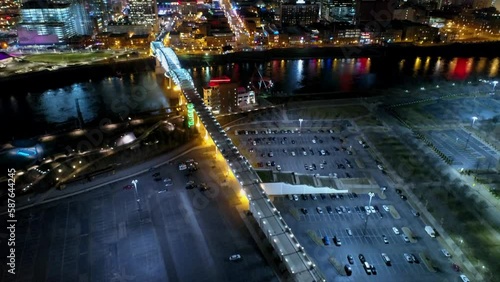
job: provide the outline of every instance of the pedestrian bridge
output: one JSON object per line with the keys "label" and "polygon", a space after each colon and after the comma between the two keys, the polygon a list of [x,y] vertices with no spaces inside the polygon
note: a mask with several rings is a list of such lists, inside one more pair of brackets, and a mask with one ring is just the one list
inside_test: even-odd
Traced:
{"label": "pedestrian bridge", "polygon": [[249,202],[249,210],[261,229],[274,249],[274,254],[282,262],[280,275],[285,276],[287,281],[326,281],[315,264],[307,254],[282,217],[262,187],[260,179],[246,158],[240,154],[236,147],[204,103],[193,83],[192,78],[188,71],[182,68],[178,58],[173,50],[164,46],[160,39],[151,43],[151,54],[156,57],[157,61],[165,71],[165,75],[171,79],[179,88],[188,104],[188,116],[191,109],[194,113],[193,117],[202,132],[209,136],[216,146],[217,151],[222,155],[231,171],[240,183],[241,188]]}

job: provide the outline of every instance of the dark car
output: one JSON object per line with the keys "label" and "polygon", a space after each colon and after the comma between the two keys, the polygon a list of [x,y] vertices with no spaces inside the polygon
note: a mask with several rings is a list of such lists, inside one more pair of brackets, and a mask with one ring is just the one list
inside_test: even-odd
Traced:
{"label": "dark car", "polygon": [[305,215],[309,214],[308,213],[308,212],[307,208],[301,208],[302,213]]}
{"label": "dark car", "polygon": [[402,195],[400,196],[402,200],[407,200],[407,197],[404,195]]}
{"label": "dark car", "polygon": [[376,275],[377,274],[377,270],[376,270],[375,266],[371,265],[371,271],[373,275]]}
{"label": "dark car", "polygon": [[344,269],[346,273],[347,276],[351,276],[352,274],[352,268],[348,265],[346,264],[344,267]]}
{"label": "dark car", "polygon": [[203,192],[204,191],[206,191],[210,190],[210,187],[208,186],[204,183],[203,183],[199,186],[199,190]]}
{"label": "dark car", "polygon": [[160,175],[160,173],[158,172],[155,173],[151,176],[155,177],[159,177]]}
{"label": "dark car", "polygon": [[396,193],[401,194],[402,194],[402,190],[398,189],[395,189]]}
{"label": "dark car", "polygon": [[187,189],[192,189],[196,187],[196,183],[195,185],[194,181],[189,181],[188,183],[187,181],[186,188]]}
{"label": "dark car", "polygon": [[326,206],[326,209],[329,214],[332,214],[333,212],[333,208],[332,210],[331,206]]}
{"label": "dark car", "polygon": [[414,263],[419,264],[420,262],[416,255],[415,254],[411,254],[412,258]]}
{"label": "dark car", "polygon": [[347,259],[350,264],[354,264],[354,260],[352,256],[353,255],[347,255]]}
{"label": "dark car", "polygon": [[362,264],[366,262],[366,260],[363,254],[359,254],[359,256],[358,256],[360,261]]}

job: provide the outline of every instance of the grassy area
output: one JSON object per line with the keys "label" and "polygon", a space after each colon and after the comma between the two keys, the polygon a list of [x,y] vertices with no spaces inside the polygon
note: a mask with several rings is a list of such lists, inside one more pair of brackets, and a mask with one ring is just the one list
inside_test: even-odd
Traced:
{"label": "grassy area", "polygon": [[295,184],[295,179],[292,173],[276,173],[277,177],[277,182],[282,182],[290,184]]}
{"label": "grassy area", "polygon": [[358,168],[363,169],[365,168],[365,164],[364,163],[361,159],[357,158],[356,157],[355,162],[358,167]]}
{"label": "grassy area", "polygon": [[368,137],[374,144],[377,149],[381,153],[392,168],[394,168],[399,175],[407,180],[416,182],[435,181],[441,180],[438,172],[433,167],[426,164],[428,156],[422,155],[420,151],[416,151],[414,148],[410,148],[402,143],[400,140],[395,137],[384,135],[386,134],[372,133],[367,133]]}
{"label": "grassy area", "polygon": [[299,175],[299,178],[300,184],[307,185],[314,187],[315,187],[315,182],[314,184],[313,176],[309,175]]}
{"label": "grassy area", "polygon": [[367,115],[369,116],[366,116],[356,119],[355,122],[358,126],[382,126],[383,124],[375,117],[371,115]]}
{"label": "grassy area", "polygon": [[436,270],[432,262],[425,253],[419,253],[419,255],[423,262],[426,266],[429,271],[435,273],[436,271]]}
{"label": "grassy area", "polygon": [[401,228],[404,234],[406,234],[406,235],[411,243],[417,243],[417,239],[416,241],[414,233],[411,230],[411,229],[407,227],[403,227]]}
{"label": "grassy area", "polygon": [[389,208],[389,210],[391,214],[394,219],[399,219],[401,218],[399,213],[398,212],[395,208],[394,206],[390,205]]}
{"label": "grassy area", "polygon": [[273,177],[272,171],[268,170],[256,170],[256,172],[262,181],[262,182],[267,183],[274,182]]}
{"label": "grassy area", "polygon": [[317,244],[321,246],[323,245],[323,241],[322,240],[315,232],[311,230],[307,230],[306,232],[313,241]]}
{"label": "grassy area", "polygon": [[300,220],[300,216],[299,211],[295,208],[290,208],[289,211],[292,216],[298,221]]}
{"label": "grassy area", "polygon": [[112,52],[103,52],[83,53],[77,52],[75,53],[54,53],[34,54],[28,55],[24,58],[28,61],[34,62],[57,63],[70,63],[86,61],[90,61],[100,59],[104,59],[114,55]]}
{"label": "grassy area", "polygon": [[347,275],[342,264],[334,257],[330,257],[329,260],[329,261],[334,267],[340,275],[344,276],[348,276]]}

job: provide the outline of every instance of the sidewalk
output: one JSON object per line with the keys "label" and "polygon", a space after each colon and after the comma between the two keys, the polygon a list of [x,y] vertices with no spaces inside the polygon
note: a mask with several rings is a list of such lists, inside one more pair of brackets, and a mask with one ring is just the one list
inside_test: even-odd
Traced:
{"label": "sidewalk", "polygon": [[[124,168],[113,174],[104,176],[97,178],[91,182],[70,184],[63,190],[52,189],[44,193],[35,196],[27,195],[16,198],[17,211],[19,211],[61,199],[73,196],[90,191],[103,186],[147,172],[152,168],[156,168],[166,164],[194,150],[205,148],[206,145],[197,145],[198,140],[194,140],[166,154],[147,161],[143,163],[130,167]],[[0,214],[4,216],[5,212]]]}

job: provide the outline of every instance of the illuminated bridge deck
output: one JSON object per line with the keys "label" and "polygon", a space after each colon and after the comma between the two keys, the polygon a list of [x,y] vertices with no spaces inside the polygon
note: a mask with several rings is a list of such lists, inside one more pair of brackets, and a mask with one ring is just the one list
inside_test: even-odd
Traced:
{"label": "illuminated bridge deck", "polygon": [[195,87],[189,72],[182,68],[177,56],[173,50],[165,47],[161,41],[151,42],[151,51],[164,69],[166,76],[170,77],[180,88],[185,98],[192,108],[224,158],[243,189],[249,201],[249,210],[273,247],[275,252],[287,269],[291,281],[326,281],[322,276],[313,262],[296,238],[282,217],[261,186],[260,179],[247,160],[237,149],[205,104]]}

